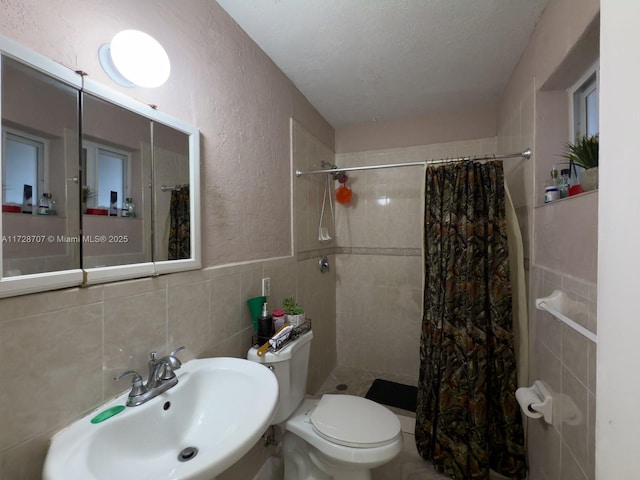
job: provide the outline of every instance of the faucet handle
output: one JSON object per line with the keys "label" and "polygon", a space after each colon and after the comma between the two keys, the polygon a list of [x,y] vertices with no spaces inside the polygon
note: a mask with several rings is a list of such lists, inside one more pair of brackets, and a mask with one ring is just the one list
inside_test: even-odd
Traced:
{"label": "faucet handle", "polygon": [[173,351],[166,357],[165,357],[167,365],[172,369],[175,370],[179,369],[182,365],[182,363],[178,357],[176,357],[176,354],[186,349],[185,345],[177,348]]}
{"label": "faucet handle", "polygon": [[134,371],[130,370],[122,373],[114,377],[114,381],[118,381],[130,375],[134,376],[133,377],[132,382],[132,386],[131,390],[129,394],[130,397],[136,396],[144,393],[144,386],[143,381],[140,375]]}
{"label": "faucet handle", "polygon": [[177,348],[173,351],[167,356],[160,360],[164,360],[164,371],[161,377],[161,380],[169,380],[175,377],[175,370],[181,369],[182,363],[179,358],[176,357],[176,354],[186,349],[185,345]]}
{"label": "faucet handle", "polygon": [[130,370],[122,373],[114,377],[114,381],[119,381],[127,376],[131,375],[134,377],[132,381],[132,383],[141,382],[142,382],[142,378],[141,377],[137,372]]}
{"label": "faucet handle", "polygon": [[180,346],[170,353],[170,356],[174,356],[178,353],[187,349],[186,348],[185,346]]}

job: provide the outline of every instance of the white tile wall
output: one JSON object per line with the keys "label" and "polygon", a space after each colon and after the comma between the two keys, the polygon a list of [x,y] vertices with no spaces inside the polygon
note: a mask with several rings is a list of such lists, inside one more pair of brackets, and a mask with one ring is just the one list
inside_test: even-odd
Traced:
{"label": "white tile wall", "polygon": [[[596,344],[558,320],[549,313],[533,309],[530,318],[530,380],[541,380],[551,387],[554,403],[554,422],[550,427],[537,420],[528,419],[528,448],[531,468],[530,479],[559,479],[572,478],[594,480],[595,436]],[[562,290],[574,301],[583,305],[588,314],[585,318],[576,320],[595,333],[592,323],[596,313],[595,284],[555,271],[535,266],[530,270],[532,295],[545,296],[557,289]]]}
{"label": "white tile wall", "polygon": [[[407,167],[349,172],[349,184],[353,190],[353,201],[349,206],[337,204],[337,268],[337,337],[338,365],[408,376],[417,379],[419,370],[419,347],[422,319],[422,255],[424,166]],[[336,164],[344,167],[421,161],[433,159],[496,153],[496,139],[492,137],[473,140],[336,155]]]}
{"label": "white tile wall", "polygon": [[[529,147],[534,149],[532,159],[528,161],[505,163],[505,177],[513,199],[522,233],[528,274],[529,294],[529,381],[542,380],[548,384],[561,403],[575,405],[580,413],[581,420],[563,420],[562,409],[558,410],[557,421],[551,426],[528,418],[527,440],[530,470],[529,480],[593,479],[595,450],[595,374],[596,346],[584,337],[562,324],[552,316],[533,307],[535,298],[548,296],[555,288],[565,291],[571,299],[582,304],[586,313],[574,319],[595,333],[597,324],[596,312],[597,210],[597,192],[543,206],[536,206],[540,197],[535,176],[537,161],[534,141],[543,143],[545,138],[536,138],[536,83],[533,77],[527,92],[513,107],[510,114],[500,123],[497,141],[499,152],[515,151]],[[549,158],[542,161],[545,172]]]}

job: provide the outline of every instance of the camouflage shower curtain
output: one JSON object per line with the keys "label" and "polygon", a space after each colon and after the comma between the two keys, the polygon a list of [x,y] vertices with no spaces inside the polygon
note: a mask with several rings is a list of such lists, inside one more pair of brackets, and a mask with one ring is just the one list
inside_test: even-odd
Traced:
{"label": "camouflage shower curtain", "polygon": [[168,256],[168,260],[185,259],[190,258],[190,207],[189,186],[184,186],[171,192],[169,217],[170,222],[169,227]]}
{"label": "camouflage shower curtain", "polygon": [[421,455],[432,462],[437,470],[457,480],[489,480],[489,468],[512,479],[526,479],[526,468],[522,419],[516,398],[516,367],[513,340],[510,277],[507,245],[502,162],[495,161],[484,164],[465,162],[427,168],[425,195],[425,277],[424,310],[420,352],[421,358],[416,425],[416,445]]}

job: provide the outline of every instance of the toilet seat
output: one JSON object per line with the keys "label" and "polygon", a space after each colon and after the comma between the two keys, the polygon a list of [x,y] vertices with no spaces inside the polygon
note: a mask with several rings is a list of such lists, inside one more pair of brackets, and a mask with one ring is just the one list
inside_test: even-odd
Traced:
{"label": "toilet seat", "polygon": [[[307,444],[310,456],[314,455],[328,465],[346,464],[349,468],[359,468],[370,469],[383,464],[395,457],[401,451],[403,443],[403,436],[399,420],[394,414],[386,409],[382,412],[377,412],[374,418],[364,415],[372,423],[377,422],[377,417],[385,419],[389,413],[397,420],[397,432],[393,438],[381,445],[375,446],[351,441],[352,446],[342,445],[336,442],[335,438],[320,433],[317,427],[312,424],[311,417],[315,412],[322,399],[307,398],[301,403],[296,411],[285,422],[286,436],[292,434],[302,440]],[[347,395],[339,395],[343,397],[351,397]],[[380,435],[376,438],[380,442]]]}
{"label": "toilet seat", "polygon": [[325,394],[320,400],[309,418],[314,431],[324,439],[335,444],[356,448],[372,448],[386,445],[397,440],[401,427],[398,417],[385,407],[365,398],[347,395],[335,395]]}

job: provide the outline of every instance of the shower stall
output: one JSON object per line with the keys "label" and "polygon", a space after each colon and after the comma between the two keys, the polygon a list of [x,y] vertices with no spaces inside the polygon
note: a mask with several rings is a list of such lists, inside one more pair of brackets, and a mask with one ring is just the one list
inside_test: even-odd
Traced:
{"label": "shower stall", "polygon": [[[305,144],[299,155],[294,154],[294,169],[296,176],[293,181],[295,211],[296,253],[330,252],[338,274],[336,280],[336,333],[337,365],[408,377],[417,381],[419,366],[419,345],[422,316],[423,276],[423,216],[425,159],[444,159],[432,163],[449,161],[463,157],[479,159],[529,157],[530,150],[515,154],[497,155],[496,137],[421,146],[331,155],[327,148],[294,121],[291,134],[295,144]],[[353,196],[347,205],[335,202],[335,226],[327,214],[328,208],[321,210],[327,189],[327,178],[338,179],[336,172],[328,175],[324,172],[336,170],[336,164],[347,174]],[[330,242],[319,238],[319,219]],[[333,190],[339,188],[337,181],[330,181]],[[476,156],[480,151],[486,154],[481,157]]]}
{"label": "shower stall", "polygon": [[[339,368],[366,372],[372,377],[391,378],[406,384],[417,385],[420,371],[420,344],[423,309],[424,279],[423,241],[424,173],[425,159],[472,157],[478,159],[529,157],[529,151],[511,155],[494,155],[497,149],[495,137],[482,139],[376,151],[338,154],[331,160],[319,160],[308,153],[315,150],[307,147],[305,157],[293,165],[298,177],[294,179],[294,192],[306,189],[306,214],[317,221],[327,180],[336,174],[327,175],[326,171],[335,170],[334,162],[347,174],[353,194],[349,204],[335,203],[335,231],[328,232],[333,239],[331,245],[321,244],[314,245],[310,236],[305,237],[298,227],[298,252],[306,248],[309,254],[330,249],[336,272],[336,363]],[[315,142],[300,126],[294,126],[294,134],[305,135],[307,144]],[[488,154],[480,158],[474,157],[480,152]],[[332,180],[333,188],[340,188]]]}

